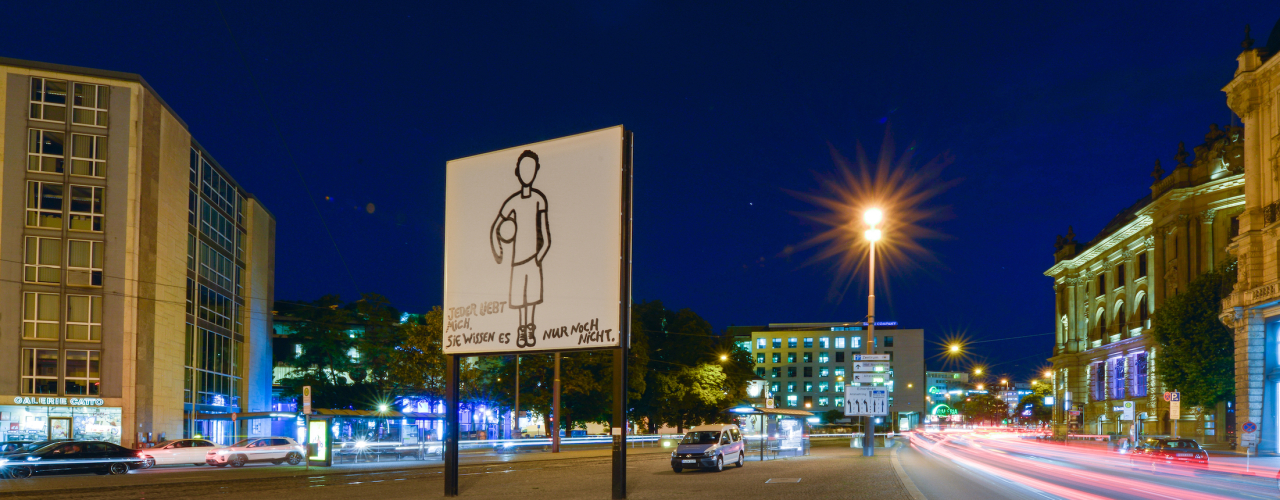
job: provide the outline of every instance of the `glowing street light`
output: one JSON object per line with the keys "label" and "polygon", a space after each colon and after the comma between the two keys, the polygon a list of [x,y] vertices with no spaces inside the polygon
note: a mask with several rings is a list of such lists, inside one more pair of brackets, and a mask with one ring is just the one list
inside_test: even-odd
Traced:
{"label": "glowing street light", "polygon": [[1007,385],[1008,381],[1007,379],[1001,379],[1000,383],[1002,384],[1000,385]]}
{"label": "glowing street light", "polygon": [[866,211],[863,216],[864,220],[868,225],[873,227],[882,221],[883,215],[882,211],[877,208],[873,208]]}
{"label": "glowing street light", "polygon": [[1044,375],[1044,378],[1052,378],[1053,376],[1053,372],[1049,370],[1046,370],[1043,375]]}
{"label": "glowing street light", "polygon": [[978,384],[977,387],[978,390],[984,390],[984,384]]}
{"label": "glowing street light", "polygon": [[983,373],[983,369],[979,367],[974,370],[975,375],[980,375]]}
{"label": "glowing street light", "polygon": [[949,352],[954,354],[955,353],[959,353],[961,349],[961,347],[958,343],[954,343],[949,346]]}
{"label": "glowing street light", "polygon": [[727,355],[723,354],[720,356],[720,360],[722,361],[726,361],[727,359]]}

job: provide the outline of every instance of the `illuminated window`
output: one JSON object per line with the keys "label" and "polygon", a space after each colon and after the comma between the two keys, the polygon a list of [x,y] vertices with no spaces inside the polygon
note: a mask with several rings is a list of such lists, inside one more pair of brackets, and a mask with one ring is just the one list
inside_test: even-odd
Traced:
{"label": "illuminated window", "polygon": [[794,352],[789,352],[788,355],[788,363],[795,363],[796,361],[796,356]]}
{"label": "illuminated window", "polygon": [[807,381],[803,383],[804,391],[805,392],[812,392],[813,386],[812,382]]}
{"label": "illuminated window", "polygon": [[819,392],[827,392],[829,388],[829,382],[825,381],[820,381],[818,385],[818,388]]}
{"label": "illuminated window", "polygon": [[819,340],[819,347],[825,349],[831,348],[830,347],[830,338],[828,337],[820,337]]}
{"label": "illuminated window", "polygon": [[763,378],[765,374],[765,368],[761,367],[757,367],[756,372],[757,376]]}
{"label": "illuminated window", "polygon": [[779,390],[779,383],[777,382],[772,382],[770,385],[769,391],[772,393],[777,393]]}
{"label": "illuminated window", "polygon": [[834,340],[834,349],[841,349],[845,348],[845,337],[836,337]]}
{"label": "illuminated window", "polygon": [[790,407],[794,407],[798,406],[798,397],[794,395],[791,395],[787,396],[787,405]]}
{"label": "illuminated window", "polygon": [[775,363],[780,363],[781,359],[781,353],[775,352],[773,353],[772,354],[772,362]]}
{"label": "illuminated window", "polygon": [[102,296],[67,295],[67,341],[101,341],[102,319]]}
{"label": "illuminated window", "polygon": [[70,230],[99,232],[103,231],[104,195],[105,188],[99,187],[70,185]]}
{"label": "illuminated window", "polygon": [[787,385],[787,392],[789,393],[793,393],[795,392],[796,384],[795,382],[788,382]]}
{"label": "illuminated window", "polygon": [[67,81],[61,80],[56,80],[32,77],[31,82],[31,88],[30,119],[59,122],[66,122]]}
{"label": "illuminated window", "polygon": [[85,286],[100,287],[103,283],[103,262],[104,242],[80,240],[68,240],[67,273],[67,285],[72,286]]}
{"label": "illuminated window", "polygon": [[813,356],[811,352],[807,352],[803,353],[803,359],[805,363],[812,363],[813,361]]}
{"label": "illuminated window", "polygon": [[71,175],[98,177],[104,177],[106,172],[106,137],[102,136],[79,134],[72,134],[71,167]]}
{"label": "illuminated window", "polygon": [[818,356],[818,362],[821,363],[825,363],[829,362],[829,353],[825,352],[820,352]]}
{"label": "illuminated window", "polygon": [[766,344],[767,342],[765,338],[758,338],[756,344],[757,349],[764,349],[766,348]]}
{"label": "illuminated window", "polygon": [[862,348],[861,344],[862,338],[861,336],[851,336],[850,339],[850,345],[852,349],[860,349]]}
{"label": "illuminated window", "polygon": [[829,406],[829,398],[827,397],[819,397],[818,400],[818,406],[823,407]]}
{"label": "illuminated window", "polygon": [[834,369],[834,376],[839,377],[841,377],[845,376],[845,369],[842,367],[838,367]]}
{"label": "illuminated window", "polygon": [[813,346],[813,338],[804,338],[804,347],[807,348],[812,348]]}
{"label": "illuminated window", "polygon": [[795,348],[797,347],[798,339],[794,337],[790,337],[792,338],[788,338],[788,348]]}
{"label": "illuminated window", "polygon": [[780,338],[773,338],[772,341],[772,347],[776,349],[782,347],[782,339]]}
{"label": "illuminated window", "polygon": [[31,283],[61,283],[61,240],[54,238],[26,237],[25,243],[24,268],[24,281]]}
{"label": "illuminated window", "polygon": [[772,370],[771,376],[772,378],[776,378],[780,377],[780,367],[773,367]]}
{"label": "illuminated window", "polygon": [[92,350],[67,350],[65,362],[65,395],[100,395],[100,351]]}
{"label": "illuminated window", "polygon": [[29,129],[27,170],[31,171],[51,173],[63,173],[65,165],[65,134],[61,132],[33,129]]}
{"label": "illuminated window", "polygon": [[757,364],[763,364],[765,361],[765,354],[763,353],[757,353],[756,360]]}
{"label": "illuminated window", "polygon": [[60,317],[59,296],[55,294],[24,292],[23,317],[23,338],[43,340],[57,340],[58,336]]}
{"label": "illuminated window", "polygon": [[33,227],[62,228],[63,213],[62,212],[65,188],[62,184],[36,181],[27,181],[26,216],[26,226]]}
{"label": "illuminated window", "polygon": [[106,127],[108,115],[107,110],[110,98],[110,88],[102,85],[75,83],[73,99],[73,122],[77,124],[102,127]]}
{"label": "illuminated window", "polygon": [[820,367],[819,370],[819,377],[828,377],[829,375],[829,369],[826,367]]}
{"label": "illuminated window", "polygon": [[844,400],[843,397],[838,397],[834,399],[835,403],[835,407],[838,408],[842,408]]}
{"label": "illuminated window", "polygon": [[22,365],[22,385],[21,390],[23,394],[58,394],[59,352],[55,349],[47,349],[25,348],[23,352]]}
{"label": "illuminated window", "polygon": [[843,393],[844,391],[844,383],[840,381],[838,381],[834,383],[834,391],[838,393]]}

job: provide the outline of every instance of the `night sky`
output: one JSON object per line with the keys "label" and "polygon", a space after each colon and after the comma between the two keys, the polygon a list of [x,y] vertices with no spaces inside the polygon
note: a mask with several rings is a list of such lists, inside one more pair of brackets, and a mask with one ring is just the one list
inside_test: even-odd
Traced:
{"label": "night sky", "polygon": [[[1072,224],[1081,243],[1090,240],[1114,215],[1147,193],[1154,159],[1171,168],[1178,141],[1198,146],[1211,123],[1234,123],[1221,89],[1231,80],[1247,23],[1260,47],[1280,16],[1277,2],[1069,2],[1053,5],[1022,1],[979,8],[968,2],[836,2],[826,5],[627,1],[485,6],[478,2],[353,3],[278,5],[262,2],[183,2],[124,7],[105,1],[52,11],[36,2],[7,3],[0,36],[4,56],[142,74],[188,124],[196,139],[277,216],[276,298],[311,301],[323,294],[381,293],[401,309],[418,312],[442,302],[444,167],[447,160],[620,124],[635,132],[634,297],[697,311],[717,328],[778,322],[858,321],[866,315],[864,280],[842,297],[830,291],[841,278],[830,261],[810,262],[814,251],[787,252],[822,230],[799,215],[817,208],[796,193],[822,193],[819,177],[837,172],[832,149],[853,157],[860,142],[874,159],[888,130],[899,154],[913,145],[916,166],[944,152],[954,158],[938,180],[957,183],[929,202],[952,214],[924,224],[948,237],[921,241],[930,254],[887,274],[888,288],[879,292],[879,319],[925,330],[931,341],[962,333],[977,341],[1051,333],[1054,325],[1051,280],[1042,274],[1051,265],[1054,239]],[[1052,335],[971,344],[992,371],[1028,379],[1050,354]]]}

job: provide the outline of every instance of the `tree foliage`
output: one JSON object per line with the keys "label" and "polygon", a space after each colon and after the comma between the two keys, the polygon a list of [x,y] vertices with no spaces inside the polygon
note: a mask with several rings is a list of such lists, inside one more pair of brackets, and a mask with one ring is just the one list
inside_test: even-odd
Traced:
{"label": "tree foliage", "polygon": [[[1044,404],[1044,397],[1038,394],[1034,393],[1025,396],[1020,400],[1014,414],[1015,418],[1022,422],[1046,422],[1052,420],[1052,408]],[[1023,414],[1028,404],[1032,406],[1032,414],[1029,416]]]}
{"label": "tree foliage", "polygon": [[971,396],[956,404],[957,409],[972,421],[998,423],[1009,417],[1008,405],[1005,401],[991,394],[979,394]]}
{"label": "tree foliage", "polygon": [[1211,406],[1234,395],[1234,340],[1232,330],[1220,321],[1221,301],[1235,281],[1235,265],[1231,262],[1199,276],[1188,284],[1187,289],[1171,297],[1167,297],[1152,317],[1154,338],[1160,347],[1156,361],[1157,370],[1166,388],[1181,392],[1181,401],[1188,406]]}

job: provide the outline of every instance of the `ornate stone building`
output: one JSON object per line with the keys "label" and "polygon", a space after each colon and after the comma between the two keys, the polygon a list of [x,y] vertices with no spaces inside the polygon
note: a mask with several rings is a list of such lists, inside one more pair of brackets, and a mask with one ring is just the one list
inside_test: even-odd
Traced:
{"label": "ornate stone building", "polygon": [[1246,196],[1245,213],[1239,219],[1239,235],[1227,249],[1238,258],[1238,280],[1234,291],[1223,303],[1223,321],[1235,330],[1236,420],[1241,426],[1250,421],[1257,426],[1256,432],[1240,432],[1241,445],[1256,445],[1259,452],[1280,452],[1280,411],[1277,407],[1277,396],[1280,391],[1280,305],[1280,268],[1277,264],[1280,237],[1280,82],[1280,21],[1272,30],[1265,48],[1254,48],[1247,34],[1234,78],[1224,89],[1229,106],[1240,118],[1244,127],[1243,141]]}
{"label": "ornate stone building", "polygon": [[1176,423],[1180,436],[1196,435],[1209,442],[1222,440],[1225,416],[1221,409],[1210,409],[1203,420],[1185,410],[1180,421],[1170,421],[1159,375],[1159,350],[1150,334],[1150,315],[1168,298],[1197,276],[1229,259],[1227,249],[1238,228],[1236,221],[1245,204],[1243,147],[1244,131],[1237,126],[1223,130],[1213,124],[1202,145],[1194,148],[1194,160],[1180,143],[1174,169],[1166,176],[1157,160],[1149,194],[1119,213],[1089,243],[1078,244],[1071,230],[1055,244],[1055,264],[1044,274],[1054,279],[1056,335],[1053,363],[1055,401],[1053,418],[1056,434],[1073,428],[1082,433],[1129,432],[1132,422],[1118,420],[1119,413],[1112,409],[1134,400],[1137,415],[1145,414],[1145,433],[1168,434]]}

